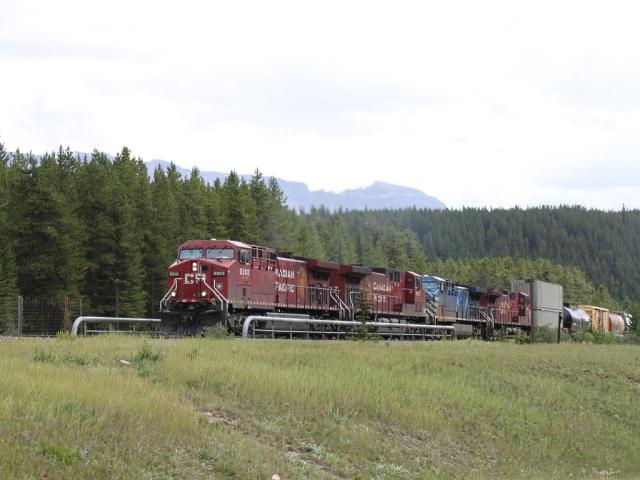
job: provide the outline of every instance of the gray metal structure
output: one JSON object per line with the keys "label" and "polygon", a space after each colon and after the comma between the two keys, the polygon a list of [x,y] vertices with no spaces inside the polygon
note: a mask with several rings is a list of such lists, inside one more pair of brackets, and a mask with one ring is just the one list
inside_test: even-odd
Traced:
{"label": "gray metal structure", "polygon": [[562,317],[563,303],[563,286],[535,279],[528,279],[526,280],[513,280],[511,284],[511,290],[528,294],[530,298],[531,310],[531,323],[532,331],[537,327],[547,327],[560,330]]}
{"label": "gray metal structure", "polygon": [[132,330],[86,330],[86,324],[93,323],[99,323],[116,324],[120,323],[135,324],[161,324],[161,319],[139,318],[111,317],[85,316],[80,316],[74,322],[71,331],[71,335],[77,336],[79,327],[83,324],[85,324],[84,334],[89,333],[132,333]]}
{"label": "gray metal structure", "polygon": [[[251,315],[244,320],[242,331],[242,338],[256,337],[256,333],[263,335],[270,335],[273,339],[277,336],[288,336],[292,338],[302,336],[309,338],[313,336],[320,336],[324,338],[341,338],[354,333],[354,328],[364,326],[374,328],[377,334],[382,337],[404,339],[440,339],[448,336],[452,339],[456,339],[456,331],[454,326],[386,322],[382,321],[370,322],[363,322],[347,320],[336,320],[305,318],[297,318],[289,316],[270,316]],[[255,322],[263,322],[262,326],[256,328]]]}

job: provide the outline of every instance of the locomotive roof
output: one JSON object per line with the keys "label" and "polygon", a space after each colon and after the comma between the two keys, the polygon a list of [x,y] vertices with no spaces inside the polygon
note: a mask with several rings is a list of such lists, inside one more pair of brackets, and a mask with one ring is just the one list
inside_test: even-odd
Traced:
{"label": "locomotive roof", "polygon": [[423,275],[423,278],[428,278],[433,279],[437,281],[446,282],[447,280],[441,277],[433,275]]}
{"label": "locomotive roof", "polygon": [[283,260],[287,262],[298,263],[304,264],[307,261],[299,259],[290,257],[278,256],[278,261]]}
{"label": "locomotive roof", "polygon": [[189,240],[180,245],[180,248],[190,247],[195,248],[205,248],[210,247],[213,245],[217,245],[226,244],[234,247],[247,249],[251,249],[252,247],[256,247],[271,251],[274,250],[273,248],[255,245],[251,245],[246,243],[235,240],[223,239],[192,239],[194,240]]}
{"label": "locomotive roof", "polygon": [[335,262],[323,260],[313,259],[305,259],[307,262],[310,268],[320,270],[334,271],[339,269],[339,264]]}
{"label": "locomotive roof", "polygon": [[365,276],[371,274],[372,270],[370,268],[354,265],[341,264],[340,267],[340,271],[344,276],[344,274],[360,276]]}
{"label": "locomotive roof", "polygon": [[371,269],[375,272],[379,273],[396,272],[400,272],[400,270],[394,268],[380,267],[374,267]]}
{"label": "locomotive roof", "polygon": [[251,245],[239,241],[231,240],[227,240],[229,243],[235,246],[240,248],[244,248],[248,249],[251,248]]}

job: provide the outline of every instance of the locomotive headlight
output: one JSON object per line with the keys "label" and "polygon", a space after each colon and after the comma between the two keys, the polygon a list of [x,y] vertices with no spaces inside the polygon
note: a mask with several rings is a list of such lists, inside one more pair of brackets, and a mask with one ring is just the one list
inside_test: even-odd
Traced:
{"label": "locomotive headlight", "polygon": [[192,265],[192,271],[195,272],[197,271],[197,262],[193,262]]}
{"label": "locomotive headlight", "polygon": [[202,297],[206,297],[207,293],[206,291],[202,291],[201,294]]}
{"label": "locomotive headlight", "polygon": [[171,297],[176,297],[177,293],[174,291],[171,292]]}

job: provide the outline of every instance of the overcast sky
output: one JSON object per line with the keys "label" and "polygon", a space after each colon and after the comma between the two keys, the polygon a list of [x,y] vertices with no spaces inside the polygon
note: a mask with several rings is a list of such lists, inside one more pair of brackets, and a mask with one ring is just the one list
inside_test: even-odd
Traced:
{"label": "overcast sky", "polygon": [[364,186],[379,180],[418,188],[453,207],[576,204],[608,209],[640,206],[640,4],[632,1],[444,1],[432,2],[266,1],[144,2],[111,0],[107,2],[3,0],[0,15],[0,139],[7,148],[40,153],[68,145],[75,151],[101,150],[113,154],[126,145],[145,160],[163,159],[205,170],[251,172],[258,166],[265,174],[305,182],[313,189],[339,190]]}

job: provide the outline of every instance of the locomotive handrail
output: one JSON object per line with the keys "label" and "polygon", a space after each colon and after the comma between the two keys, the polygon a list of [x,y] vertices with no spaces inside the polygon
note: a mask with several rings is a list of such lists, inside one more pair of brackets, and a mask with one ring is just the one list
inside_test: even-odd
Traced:
{"label": "locomotive handrail", "polygon": [[78,328],[83,323],[95,322],[106,323],[160,323],[162,319],[138,318],[114,317],[83,316],[79,316],[81,317],[77,317],[73,324],[71,331],[71,336],[77,336]]}
{"label": "locomotive handrail", "polygon": [[306,319],[286,317],[276,317],[270,316],[250,315],[244,321],[242,331],[242,338],[248,338],[250,325],[255,321],[278,321],[287,322],[291,324],[322,325],[347,326],[358,327],[363,325],[373,327],[398,328],[403,330],[414,329],[428,331],[448,331],[451,338],[455,340],[457,337],[454,326],[404,323],[378,322],[362,322],[351,320]]}
{"label": "locomotive handrail", "polygon": [[[287,307],[291,306],[300,307],[323,305],[330,308],[331,294],[334,289],[323,287],[304,285],[296,285],[276,282],[275,286],[277,292],[279,288],[285,288],[288,290],[279,292],[283,294],[284,300],[279,300],[277,305]],[[322,294],[320,299],[316,298],[315,302],[310,299],[310,293],[315,292]],[[289,301],[289,293],[295,293],[295,304]],[[303,303],[298,302],[301,296],[303,297]],[[302,295],[298,292],[303,291]]]}
{"label": "locomotive handrail", "polygon": [[160,311],[164,311],[164,307],[166,306],[166,302],[168,301],[168,298],[172,292],[177,290],[177,286],[179,279],[180,278],[176,278],[173,284],[161,300],[160,303]]}
{"label": "locomotive handrail", "polygon": [[353,296],[356,294],[360,297],[363,292],[360,290],[356,289],[352,289],[348,294],[349,303],[352,308],[353,308],[355,314],[356,306]]}
{"label": "locomotive handrail", "polygon": [[352,318],[351,309],[343,302],[338,293],[337,290],[331,289],[330,290],[330,298],[335,301],[341,313],[345,311],[348,313],[347,319],[348,318]]}
{"label": "locomotive handrail", "polygon": [[225,318],[228,311],[228,306],[229,302],[227,298],[215,287],[215,284],[212,288],[206,281],[207,280],[203,280],[202,282],[214,295],[221,303],[221,304]]}
{"label": "locomotive handrail", "polygon": [[[491,307],[474,306],[466,305],[454,316],[449,316],[445,314],[437,315],[437,320],[444,322],[473,322],[486,323],[490,325],[501,324],[510,324],[516,326],[528,326],[530,323],[526,316],[519,315],[519,309],[503,309]],[[429,304],[426,309],[430,309]],[[524,317],[524,321],[520,318]],[[513,320],[515,318],[518,320]]]}
{"label": "locomotive handrail", "polygon": [[[393,305],[402,302],[403,296],[391,295],[368,291],[367,294],[367,300],[373,305],[369,313],[380,314],[390,314],[394,312]],[[361,296],[364,290],[357,289],[353,289],[349,291],[348,299],[355,315],[356,310],[358,309],[358,305],[354,299],[355,296]]]}

